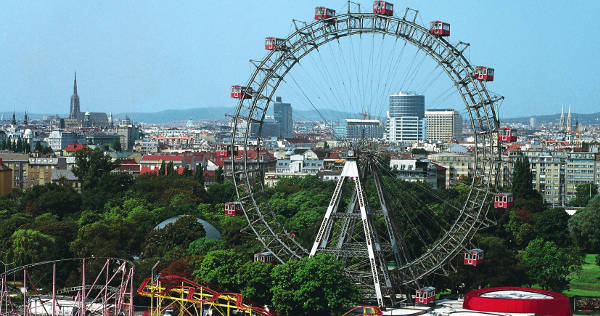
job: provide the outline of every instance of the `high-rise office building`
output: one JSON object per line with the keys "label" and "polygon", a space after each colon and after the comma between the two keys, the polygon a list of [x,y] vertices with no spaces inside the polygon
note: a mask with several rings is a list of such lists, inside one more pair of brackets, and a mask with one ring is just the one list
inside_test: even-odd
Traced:
{"label": "high-rise office building", "polygon": [[462,135],[462,118],[459,112],[451,109],[433,109],[425,111],[426,125],[426,139],[432,141],[439,141],[446,142],[459,139]]}
{"label": "high-rise office building", "polygon": [[273,105],[274,107],[274,119],[277,124],[279,124],[279,133],[278,137],[283,138],[291,138],[293,135],[293,127],[292,112],[292,108],[290,103],[283,103],[281,97],[276,97],[276,100]]}
{"label": "high-rise office building", "polygon": [[380,121],[375,119],[346,119],[346,139],[379,139],[383,138],[384,129]]}
{"label": "high-rise office building", "polygon": [[386,139],[391,142],[416,142],[424,139],[423,125],[424,113],[424,96],[410,93],[399,92],[399,93],[390,95],[390,107],[387,113]]}

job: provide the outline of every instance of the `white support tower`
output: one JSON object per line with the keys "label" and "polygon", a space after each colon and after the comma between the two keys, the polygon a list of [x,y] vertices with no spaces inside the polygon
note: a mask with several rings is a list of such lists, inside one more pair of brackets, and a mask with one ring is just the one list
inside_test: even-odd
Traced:
{"label": "white support tower", "polygon": [[[374,295],[379,306],[385,306],[384,299],[394,301],[396,295],[385,259],[384,249],[391,249],[393,253],[396,264],[400,265],[400,253],[396,236],[383,194],[379,177],[374,170],[369,170],[375,179],[377,191],[381,207],[381,213],[385,219],[387,228],[385,244],[380,242],[379,236],[373,223],[373,213],[369,207],[362,182],[368,164],[371,169],[372,164],[366,162],[359,171],[358,159],[350,157],[346,162],[311,250],[310,257],[320,253],[332,253],[338,258],[358,260],[351,265],[346,265],[348,273],[364,292]],[[349,180],[354,182],[350,201],[344,211],[339,212],[344,187]],[[351,150],[349,156],[353,156]]]}

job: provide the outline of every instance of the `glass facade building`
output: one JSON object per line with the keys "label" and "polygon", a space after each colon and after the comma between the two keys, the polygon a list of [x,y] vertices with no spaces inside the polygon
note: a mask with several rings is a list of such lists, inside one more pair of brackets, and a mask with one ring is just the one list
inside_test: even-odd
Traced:
{"label": "glass facade building", "polygon": [[397,94],[390,95],[390,107],[387,113],[386,132],[386,139],[391,142],[416,142],[424,139],[424,126],[425,100],[424,96],[410,93],[400,92]]}
{"label": "glass facade building", "polygon": [[424,95],[420,95],[400,92],[397,94],[390,95],[390,100],[389,117],[416,117],[419,119],[423,119],[425,110],[425,99]]}
{"label": "glass facade building", "polygon": [[292,108],[290,103],[283,103],[281,97],[276,97],[276,102],[273,103],[274,109],[274,119],[277,124],[279,124],[279,132],[277,136],[281,138],[291,138],[293,135],[293,127],[292,112]]}

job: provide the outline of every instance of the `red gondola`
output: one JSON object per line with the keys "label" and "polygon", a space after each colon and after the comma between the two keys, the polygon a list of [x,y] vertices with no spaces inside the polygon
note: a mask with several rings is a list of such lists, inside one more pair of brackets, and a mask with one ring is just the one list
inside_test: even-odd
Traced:
{"label": "red gondola", "polygon": [[416,291],[415,300],[418,303],[424,304],[428,304],[434,301],[435,301],[436,291],[437,290],[433,287],[425,287]]}
{"label": "red gondola", "polygon": [[509,208],[514,206],[513,196],[512,193],[499,193],[495,195],[494,200],[494,207],[497,208]]}
{"label": "red gondola", "polygon": [[265,49],[268,50],[272,50],[283,51],[287,50],[287,46],[285,44],[285,39],[283,39],[272,37],[266,37],[265,42]]}
{"label": "red gondola", "polygon": [[224,215],[233,216],[243,215],[243,206],[241,202],[237,201],[233,202],[226,202],[224,208]]}
{"label": "red gondola", "polygon": [[473,75],[475,79],[482,81],[493,81],[494,77],[494,69],[483,66],[476,66]]}
{"label": "red gondola", "polygon": [[482,249],[476,248],[468,251],[464,253],[464,264],[467,265],[476,266],[482,263],[484,258],[484,252]]}
{"label": "red gondola", "polygon": [[231,98],[242,99],[251,99],[252,97],[251,93],[249,88],[237,85],[231,87]]}
{"label": "red gondola", "polygon": [[393,4],[385,1],[374,1],[373,4],[373,13],[375,14],[379,14],[389,16],[393,16]]}
{"label": "red gondola", "polygon": [[277,259],[276,258],[272,252],[261,252],[263,253],[258,253],[254,254],[254,261],[257,262],[267,263],[271,264],[275,264],[277,263]]}
{"label": "red gondola", "polygon": [[317,20],[328,19],[333,17],[336,15],[336,11],[332,9],[329,9],[325,7],[316,7],[315,10],[315,20]]}
{"label": "red gondola", "polygon": [[516,134],[517,130],[509,128],[500,128],[498,132],[498,141],[501,142],[516,142],[517,138]]}
{"label": "red gondola", "polygon": [[441,36],[443,37],[450,36],[450,24],[442,21],[434,21],[430,22],[430,31],[429,29],[430,34]]}

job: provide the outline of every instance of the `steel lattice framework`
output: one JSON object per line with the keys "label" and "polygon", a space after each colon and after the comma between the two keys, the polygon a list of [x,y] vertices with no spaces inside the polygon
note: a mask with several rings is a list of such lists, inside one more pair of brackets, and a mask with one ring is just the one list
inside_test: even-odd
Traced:
{"label": "steel lattice framework", "polygon": [[[442,37],[430,34],[428,29],[416,23],[418,11],[407,8],[402,17],[388,16],[370,13],[348,13],[310,23],[295,23],[295,31],[279,44],[279,49],[272,50],[262,61],[251,61],[257,67],[245,86],[252,98],[240,99],[233,118],[232,144],[238,145],[242,154],[239,160],[231,158],[231,167],[239,201],[244,202],[244,213],[251,229],[267,250],[271,251],[280,262],[301,258],[310,254],[284,228],[276,219],[272,211],[267,207],[260,208],[255,198],[260,193],[252,190],[256,168],[251,165],[261,159],[258,148],[249,145],[251,123],[259,124],[259,135],[269,105],[278,87],[284,80],[287,73],[306,56],[321,46],[344,37],[369,33],[403,39],[428,55],[442,68],[458,91],[465,105],[475,140],[475,168],[470,193],[457,218],[443,237],[437,240],[424,254],[406,261],[391,276],[394,285],[415,286],[419,280],[437,271],[447,271],[452,266],[448,264],[458,253],[462,252],[478,230],[492,223],[487,216],[500,164],[500,145],[496,139],[499,126],[495,108],[503,98],[489,93],[484,83],[473,78],[474,68],[463,54],[470,44],[462,42],[453,45]],[[231,147],[231,157],[235,157],[235,146]],[[249,156],[248,152],[256,150],[256,156]]]}
{"label": "steel lattice framework", "polygon": [[[86,315],[97,315],[116,316],[133,315],[133,285],[134,267],[132,262],[124,259],[99,257],[101,258],[74,258],[40,262],[10,269],[0,275],[0,315],[22,316],[35,315],[44,315],[48,316],[65,315],[81,316]],[[69,264],[80,264],[77,268],[81,278],[80,285],[57,289],[57,270],[72,269],[76,267]],[[40,271],[51,284],[35,284],[32,275]],[[93,277],[86,268],[86,263],[95,266]],[[17,301],[18,296],[22,294],[22,299]],[[14,282],[18,280],[21,284]]]}

